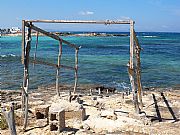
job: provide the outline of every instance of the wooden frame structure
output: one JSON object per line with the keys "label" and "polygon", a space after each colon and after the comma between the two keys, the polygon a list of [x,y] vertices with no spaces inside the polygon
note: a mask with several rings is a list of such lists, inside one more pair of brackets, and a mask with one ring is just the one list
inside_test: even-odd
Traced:
{"label": "wooden frame structure", "polygon": [[[140,104],[142,107],[142,90],[141,79],[140,58],[140,51],[141,49],[137,39],[136,36],[134,29],[134,22],[133,20],[121,21],[114,21],[110,20],[102,21],[93,21],[71,20],[22,20],[22,63],[24,66],[24,75],[22,91],[22,105],[24,121],[24,128],[25,130],[27,126],[28,108],[28,98],[29,76],[29,64],[30,60],[31,38],[31,30],[33,30],[37,32],[37,37],[36,46],[37,48],[38,40],[38,33],[41,33],[58,41],[59,41],[59,49],[58,60],[57,64],[47,63],[49,62],[40,61],[36,60],[36,54],[34,54],[34,59],[32,62],[35,64],[43,64],[57,68],[56,77],[56,91],[58,96],[60,95],[59,90],[59,69],[62,68],[66,68],[70,69],[75,70],[75,75],[74,94],[75,92],[77,87],[78,77],[78,55],[79,47],[65,40],[64,40],[57,35],[46,31],[34,25],[34,23],[60,23],[87,24],[102,24],[106,25],[115,24],[129,24],[130,26],[130,57],[128,65],[128,70],[133,96],[133,100],[136,113],[139,113],[140,109],[139,110],[138,96],[139,98]],[[62,49],[62,43],[63,43],[75,49],[75,65],[74,67],[70,67],[63,65],[61,65]],[[137,89],[135,83],[135,82],[135,78],[137,82]],[[27,35],[25,31],[26,28],[28,28],[27,33]],[[136,65],[134,65],[134,61],[136,61]],[[134,56],[136,56],[136,59],[134,59]]]}

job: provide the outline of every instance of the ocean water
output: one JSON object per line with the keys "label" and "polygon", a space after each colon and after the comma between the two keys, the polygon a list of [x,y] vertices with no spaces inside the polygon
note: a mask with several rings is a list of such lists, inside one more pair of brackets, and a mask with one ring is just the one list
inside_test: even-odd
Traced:
{"label": "ocean water", "polygon": [[[63,39],[82,47],[79,51],[79,69],[78,73],[79,79],[79,84],[98,84],[108,86],[115,87],[120,90],[126,89],[130,88],[130,85],[127,70],[127,64],[129,60],[129,36],[121,37],[80,37],[70,36],[68,37],[62,37]],[[180,86],[180,33],[154,33],[142,32],[137,34],[140,44],[143,49],[141,53],[142,75],[142,83],[143,87],[176,87]],[[21,37],[0,37],[0,89],[18,89],[22,86],[23,74],[23,66],[21,63]],[[30,89],[34,89],[41,85],[46,85],[55,83],[56,68],[43,65],[34,65],[30,64]],[[57,63],[58,47],[58,42],[50,38],[42,36],[43,37],[39,37],[39,42],[37,50],[37,58],[48,62]],[[70,66],[74,66],[74,60],[75,50],[71,48],[66,45],[63,45],[63,54],[61,64]],[[74,71],[69,70],[65,69],[61,69],[60,83],[67,84],[74,84]],[[36,37],[32,37],[31,57],[33,57],[35,50]]]}

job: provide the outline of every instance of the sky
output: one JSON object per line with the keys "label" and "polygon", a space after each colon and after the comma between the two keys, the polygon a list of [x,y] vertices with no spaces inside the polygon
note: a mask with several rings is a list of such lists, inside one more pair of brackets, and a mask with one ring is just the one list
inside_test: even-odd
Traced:
{"label": "sky", "polygon": [[[5,28],[12,27],[16,26],[21,27],[21,20],[26,19],[28,20],[33,19],[37,19],[70,20],[124,20],[133,19],[135,22],[135,31],[152,32],[180,32],[180,0],[0,0],[0,28]],[[51,30],[74,31],[129,31],[129,26],[125,25],[107,25],[109,26],[101,25],[93,25],[65,24],[36,24],[40,27]]]}

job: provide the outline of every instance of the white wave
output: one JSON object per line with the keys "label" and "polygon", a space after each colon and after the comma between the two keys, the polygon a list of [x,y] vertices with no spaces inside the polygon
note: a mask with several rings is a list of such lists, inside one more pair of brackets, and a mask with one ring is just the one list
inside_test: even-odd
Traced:
{"label": "white wave", "polygon": [[119,83],[114,81],[113,80],[113,85],[114,83],[115,87],[120,88],[124,90],[130,90],[130,88],[129,84],[128,84],[124,82]]}
{"label": "white wave", "polygon": [[8,57],[5,55],[0,55],[2,57]]}
{"label": "white wave", "polygon": [[141,36],[145,38],[151,38],[156,37],[158,36]]}
{"label": "white wave", "polygon": [[13,54],[9,54],[9,56],[15,57],[17,56]]}
{"label": "white wave", "polygon": [[8,54],[6,55],[0,55],[0,57],[10,57],[8,56],[12,57],[16,57],[16,55],[12,54]]}

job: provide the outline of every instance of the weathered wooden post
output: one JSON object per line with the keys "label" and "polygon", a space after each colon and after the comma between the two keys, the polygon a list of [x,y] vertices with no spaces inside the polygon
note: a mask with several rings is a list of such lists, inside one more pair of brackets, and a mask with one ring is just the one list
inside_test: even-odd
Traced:
{"label": "weathered wooden post", "polygon": [[134,21],[132,20],[130,20],[130,60],[128,66],[128,71],[131,85],[133,96],[133,100],[136,114],[137,112],[138,114],[140,110],[139,109],[137,94],[137,91],[135,87],[134,78],[134,67],[133,63],[134,64],[133,60],[134,54],[134,33],[133,35],[134,27]]}
{"label": "weathered wooden post", "polygon": [[[22,64],[24,64],[24,59],[25,59],[25,20],[22,20],[22,57],[21,57],[21,62],[22,62]],[[24,88],[24,83],[26,83],[23,81],[23,87],[22,87],[22,106],[21,106],[22,107],[22,112],[24,108],[24,101],[25,101],[25,97],[24,97],[24,90],[23,89]],[[24,75],[25,75],[25,69],[24,69]],[[25,76],[24,77],[25,78]],[[24,67],[25,68],[25,67]]]}
{"label": "weathered wooden post", "polygon": [[90,94],[92,97],[92,89],[90,89]]}
{"label": "weathered wooden post", "polygon": [[[23,109],[24,125],[23,129],[25,130],[27,126],[28,112],[28,95],[29,79],[29,57],[31,46],[31,27],[32,23],[28,24],[25,21],[24,24],[28,27],[28,31],[27,35],[26,44],[24,48],[25,48],[24,59],[24,76],[22,92],[23,94],[22,103],[23,103],[22,105]],[[23,36],[25,36],[24,34]]]}
{"label": "weathered wooden post", "polygon": [[17,135],[16,130],[15,122],[14,113],[14,103],[12,103],[10,107],[10,110],[8,111],[6,111],[2,106],[1,111],[2,109],[2,114],[3,114],[5,118],[7,123],[8,123],[9,130],[11,135]]}
{"label": "weathered wooden post", "polygon": [[58,61],[57,67],[56,78],[56,88],[57,96],[60,96],[59,87],[59,73],[61,60],[62,52],[62,41],[60,38],[59,44],[59,48]]}
{"label": "weathered wooden post", "polygon": [[136,79],[138,91],[138,95],[141,109],[143,108],[142,95],[142,91],[141,76],[141,67],[140,54],[141,48],[137,38],[136,35],[135,31],[132,32],[134,33],[135,47],[136,61],[136,77],[137,81]]}
{"label": "weathered wooden post", "polygon": [[36,36],[36,40],[35,49],[34,56],[33,69],[35,64],[36,58],[37,49],[39,37],[39,32],[35,32],[37,33]]}
{"label": "weathered wooden post", "polygon": [[75,80],[74,89],[73,93],[75,94],[77,88],[78,78],[78,72],[77,74],[78,70],[78,54],[79,48],[77,49],[76,47],[75,54]]}
{"label": "weathered wooden post", "polygon": [[98,93],[100,96],[101,92],[101,88],[98,88]]}
{"label": "weathered wooden post", "polygon": [[24,63],[25,49],[25,20],[22,20],[22,52],[21,61],[23,65]]}

